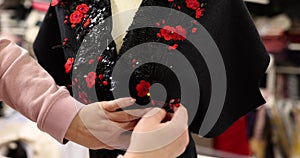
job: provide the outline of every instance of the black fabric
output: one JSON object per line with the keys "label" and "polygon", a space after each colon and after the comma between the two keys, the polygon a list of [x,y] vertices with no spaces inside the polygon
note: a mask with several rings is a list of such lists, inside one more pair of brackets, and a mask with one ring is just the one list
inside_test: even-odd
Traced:
{"label": "black fabric", "polygon": [[22,146],[21,142],[18,141],[14,142],[10,142],[13,143],[16,145],[16,148],[12,149],[10,147],[6,155],[5,156],[13,158],[25,158],[29,157],[27,156],[25,148]]}
{"label": "black fabric", "polygon": [[[212,0],[207,3],[205,14],[199,21],[208,31],[216,43],[222,55],[225,66],[227,78],[227,89],[225,103],[221,115],[214,127],[205,137],[214,137],[220,134],[224,131],[235,121],[252,110],[265,103],[265,102],[259,90],[259,86],[260,80],[263,76],[269,62],[269,57],[263,45],[244,3],[240,0]],[[199,86],[201,91],[199,106],[197,113],[190,126],[192,132],[198,133],[202,122],[207,111],[211,96],[211,84],[209,71],[203,58],[197,51],[193,45],[186,40],[179,44],[177,49],[184,54],[191,62],[197,74]],[[121,54],[133,47],[146,42],[158,42],[155,33],[155,29],[151,28],[130,30],[124,40],[125,41],[121,49]],[[139,23],[146,23],[153,18],[144,16],[152,13],[142,13],[138,11],[133,25],[139,25]],[[159,6],[168,7],[171,5],[163,1],[148,1],[141,4],[147,6]],[[156,50],[149,44],[149,52]],[[184,13],[191,15],[190,11],[182,9]],[[164,73],[162,76],[169,77],[169,74]],[[170,17],[177,17],[169,12]],[[153,14],[153,16],[166,16]],[[189,109],[189,104],[185,106]],[[175,96],[179,93],[174,92]],[[179,22],[184,19],[178,19]],[[158,19],[161,17],[155,17]]]}
{"label": "black fabric", "polygon": [[[204,16],[197,20],[201,23],[211,36],[216,43],[221,53],[225,66],[227,78],[227,85],[226,96],[224,106],[220,116],[217,122],[205,137],[214,137],[220,134],[228,128],[232,123],[245,114],[261,105],[265,102],[261,95],[258,87],[260,79],[263,76],[269,62],[269,57],[261,41],[249,14],[242,0],[210,0],[202,3],[205,4]],[[75,32],[63,22],[65,18],[66,14],[61,6],[51,7],[50,8],[42,25],[38,36],[34,45],[35,52],[41,65],[51,74],[59,85],[66,85],[70,84],[70,74],[64,73],[64,64],[67,58],[71,57],[78,47],[80,43],[76,38]],[[201,93],[197,112],[189,128],[193,133],[198,133],[204,118],[207,112],[211,97],[211,80],[208,68],[203,58],[189,41],[179,41],[177,50],[183,53],[192,65],[197,74],[199,86]],[[172,45],[172,44],[157,38],[158,28],[144,28],[129,31],[126,36],[119,55],[114,55],[116,51],[108,51],[103,53],[105,57],[109,56],[114,61],[131,48],[145,42],[157,42]],[[178,80],[167,83],[165,79],[169,77],[173,74],[167,72],[161,75],[160,66],[152,66],[145,70],[152,69],[150,75],[144,75],[140,77],[133,75],[131,82],[136,84],[142,79],[148,80],[151,84],[157,82],[153,77],[161,76],[161,82],[166,82],[165,85],[171,85]],[[91,151],[91,157],[97,157],[110,158],[123,153],[123,151],[96,150],[98,151]],[[101,83],[96,85],[98,100],[108,100],[113,99],[108,87],[103,89]],[[160,6],[169,8],[174,6],[167,0],[162,1],[150,0],[144,0],[141,6]],[[196,157],[195,142],[191,141],[186,151],[181,157],[191,158]],[[189,15],[193,16],[194,12],[185,7],[185,1],[176,0],[173,2],[181,5],[181,11]],[[55,47],[61,44],[65,37],[70,38],[70,42],[73,47]],[[180,90],[171,90],[168,99],[176,98],[180,98]],[[142,22],[136,19],[145,14],[139,9],[131,27]],[[98,63],[97,71],[97,75],[103,72],[111,72],[110,68],[102,70],[101,63]],[[132,94],[136,93],[134,84],[129,90]],[[75,89],[74,97],[81,99]],[[149,44],[149,51],[156,51]],[[149,21],[145,17],[144,22]],[[172,62],[177,62],[181,60],[179,59]],[[115,47],[113,43],[110,48]],[[88,100],[91,102],[96,100]],[[168,55],[163,56],[168,58]],[[185,106],[189,109],[188,105]]]}
{"label": "black fabric", "polygon": [[63,49],[54,47],[60,45],[62,40],[60,27],[59,27],[57,18],[57,14],[54,7],[50,7],[44,20],[41,25],[39,33],[35,41],[33,46],[35,51],[35,54],[37,58],[39,63],[43,68],[47,70],[49,74],[53,77],[58,85],[66,86],[69,82],[70,84],[70,76],[65,73],[63,65],[65,64],[65,57]]}
{"label": "black fabric", "polygon": [[[203,26],[208,30],[220,49],[225,64],[227,76],[227,94],[223,110],[215,126],[207,136],[208,137],[213,137],[222,133],[226,129],[235,121],[240,117],[261,105],[265,103],[264,99],[262,97],[258,88],[260,79],[264,74],[269,62],[269,57],[265,49],[249,14],[244,4],[241,0],[225,0],[221,1],[215,0],[215,5],[208,5],[206,14],[211,16],[203,16]],[[195,119],[191,126],[193,131],[197,132],[200,124],[198,121],[202,119]],[[208,98],[201,98],[201,100],[205,100]]]}

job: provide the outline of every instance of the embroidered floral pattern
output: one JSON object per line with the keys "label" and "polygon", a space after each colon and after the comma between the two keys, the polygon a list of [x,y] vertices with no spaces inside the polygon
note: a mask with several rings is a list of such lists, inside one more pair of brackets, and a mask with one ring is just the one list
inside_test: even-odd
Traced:
{"label": "embroidered floral pattern", "polygon": [[86,78],[85,77],[86,86],[89,88],[91,88],[95,85],[96,81],[95,82],[96,76],[96,72],[89,72]]}
{"label": "embroidered floral pattern", "polygon": [[76,9],[78,11],[82,13],[83,14],[84,14],[88,13],[89,9],[90,8],[86,5],[88,4],[81,4],[77,6]]}
{"label": "embroidered floral pattern", "polygon": [[201,7],[200,1],[199,3],[198,0],[186,0],[186,4],[187,8],[189,8],[193,10],[195,10],[195,16],[198,20],[201,16],[203,16],[204,9],[202,8]]}
{"label": "embroidered floral pattern", "polygon": [[[78,0],[74,1],[62,0],[52,0],[51,5],[56,6],[58,5],[64,9],[66,14],[63,23],[71,28],[75,32],[76,36],[77,45],[79,45],[88,32],[95,26],[103,22],[106,17],[110,16],[109,0]],[[113,91],[115,82],[112,80],[111,75],[114,65],[114,64],[119,57],[114,55],[116,53],[116,49],[114,45],[108,45],[107,48],[98,59],[92,59],[86,58],[84,65],[88,66],[97,62],[97,68],[95,72],[90,72],[86,74],[79,74],[82,76],[76,76],[76,80],[72,81],[72,85],[77,87],[80,91],[74,94],[79,98],[79,100],[86,104],[90,102],[88,90],[94,87],[103,94],[110,95],[109,91]],[[153,31],[155,37],[154,41],[162,41],[170,46],[167,49],[171,51],[180,48],[180,44],[184,41],[190,33],[196,33],[198,29],[181,25],[171,26],[166,19],[161,19],[161,21],[156,23],[156,26],[163,26],[163,28],[158,30],[158,32]],[[171,3],[173,5],[168,5],[175,9],[189,11],[189,15],[193,16],[197,20],[203,16],[205,3],[200,0],[164,0],[166,5]],[[139,78],[135,88],[137,96],[142,98],[147,96],[150,97],[149,89],[152,83],[145,81],[147,79]],[[65,64],[65,72],[69,74],[74,67],[75,70],[74,63],[74,58],[76,56],[78,47],[76,47],[73,54],[75,56],[71,58],[68,58]],[[138,68],[140,59],[131,59],[128,61],[133,69]],[[62,42],[63,48],[72,47],[76,46],[71,45],[68,38],[64,38]],[[154,0],[143,0],[142,4],[150,4],[161,3]],[[83,79],[83,83],[79,83],[77,78]],[[180,99],[178,103],[173,103],[175,107],[179,106]],[[82,91],[87,87],[88,91]],[[196,24],[196,20],[191,25]],[[137,42],[139,37],[137,36]]]}
{"label": "embroidered floral pattern", "polygon": [[[89,17],[88,19],[88,13],[90,9],[88,5],[84,3],[83,3],[81,4],[80,4],[76,6],[76,10],[72,13],[70,14],[70,18],[69,20],[71,24],[71,27],[74,28],[79,24],[82,23],[83,27],[86,28],[90,25],[91,21]],[[68,22],[68,20],[66,20],[64,22],[66,25]],[[69,16],[66,16],[66,19],[68,19]]]}
{"label": "embroidered floral pattern", "polygon": [[186,4],[188,8],[190,8],[194,10],[198,9],[200,7],[200,3],[196,0],[186,0]]}
{"label": "embroidered floral pattern", "polygon": [[73,12],[70,16],[70,22],[73,24],[78,24],[82,22],[83,14],[81,12],[77,11]]}
{"label": "embroidered floral pattern", "polygon": [[95,72],[89,72],[86,78],[86,84],[88,88],[92,88],[95,84],[96,74]]}
{"label": "embroidered floral pattern", "polygon": [[137,92],[139,97],[143,97],[147,95],[149,93],[150,87],[150,83],[144,80],[141,80],[139,84],[137,84],[136,89]]}
{"label": "embroidered floral pattern", "polygon": [[173,27],[169,26],[164,26],[160,31],[159,37],[163,36],[163,38],[167,41],[172,40],[170,39],[175,39],[175,29]]}
{"label": "embroidered floral pattern", "polygon": [[65,64],[65,71],[66,73],[70,73],[70,72],[72,69],[73,64],[74,60],[74,58],[68,58],[66,63]]}
{"label": "embroidered floral pattern", "polygon": [[196,18],[198,19],[203,16],[203,11],[205,10],[201,8],[197,8],[196,13]]}
{"label": "embroidered floral pattern", "polygon": [[160,34],[158,34],[158,37],[162,37],[161,36],[167,41],[172,40],[176,41],[179,40],[184,40],[186,39],[186,35],[187,33],[185,29],[181,26],[179,26],[179,25],[175,27],[175,28],[168,25],[166,26],[165,26],[160,30]]}
{"label": "embroidered floral pattern", "polygon": [[178,46],[178,44],[174,44],[174,45],[168,47],[169,50],[176,50]]}

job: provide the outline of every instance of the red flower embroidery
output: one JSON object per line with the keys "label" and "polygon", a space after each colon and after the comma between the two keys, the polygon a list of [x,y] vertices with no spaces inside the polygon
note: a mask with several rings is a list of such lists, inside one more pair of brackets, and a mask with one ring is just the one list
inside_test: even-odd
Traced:
{"label": "red flower embroidery", "polygon": [[74,58],[68,58],[65,64],[65,72],[68,73],[71,71],[74,60]]}
{"label": "red flower embroidery", "polygon": [[200,3],[196,0],[186,0],[186,3],[187,7],[192,9],[195,10],[200,7]]}
{"label": "red flower embroidery", "polygon": [[143,97],[146,96],[150,89],[150,83],[144,80],[141,80],[139,84],[136,86],[136,91],[137,89],[138,95],[139,97]]}
{"label": "red flower embroidery", "polygon": [[84,92],[78,92],[78,96],[80,101],[85,104],[88,104],[89,103],[88,99],[88,95]]}
{"label": "red flower embroidery", "polygon": [[174,39],[175,35],[174,37],[175,28],[168,25],[166,26],[164,26],[160,31],[161,36],[163,36],[165,40],[170,41],[168,40]]}
{"label": "red flower embroidery", "polygon": [[197,7],[196,14],[196,18],[199,19],[202,15],[203,17],[203,13],[204,9],[198,8]]}
{"label": "red flower embroidery", "polygon": [[89,72],[86,78],[86,83],[88,88],[92,88],[95,84],[96,74],[95,72]]}
{"label": "red flower embroidery", "polygon": [[177,28],[172,27],[168,25],[166,26],[165,26],[161,29],[159,34],[157,34],[158,37],[163,36],[165,40],[169,41],[169,40],[173,39],[174,41],[181,40],[185,40],[186,38],[187,31],[181,26],[179,25],[175,27]]}
{"label": "red flower embroidery", "polygon": [[59,0],[52,0],[51,2],[51,6],[55,6],[61,1]]}
{"label": "red flower embroidery", "polygon": [[81,12],[77,11],[73,12],[70,16],[70,22],[73,24],[77,24],[81,22],[82,22],[83,14]]}
{"label": "red flower embroidery", "polygon": [[63,44],[64,46],[68,44],[67,43],[69,42],[69,39],[68,38],[64,38]]}
{"label": "red flower embroidery", "polygon": [[174,44],[173,46],[169,46],[168,48],[169,50],[173,50],[177,49],[178,45],[179,44]]}
{"label": "red flower embroidery", "polygon": [[93,64],[94,63],[94,59],[90,59],[88,62],[89,64]]}
{"label": "red flower embroidery", "polygon": [[132,62],[134,64],[136,64],[137,60],[138,59],[132,59],[131,63]]}
{"label": "red flower embroidery", "polygon": [[160,38],[161,38],[161,33],[157,33],[157,37]]}
{"label": "red flower embroidery", "polygon": [[84,26],[85,28],[89,26],[91,22],[90,18],[88,18],[84,24]]}
{"label": "red flower embroidery", "polygon": [[196,33],[197,32],[197,28],[192,28],[192,33]]}
{"label": "red flower embroidery", "polygon": [[76,9],[78,11],[84,14],[86,14],[89,10],[90,8],[86,5],[88,4],[81,4],[77,6]]}
{"label": "red flower embroidery", "polygon": [[175,29],[176,31],[176,40],[185,40],[186,38],[187,31],[181,26],[179,24],[178,27],[177,25]]}
{"label": "red flower embroidery", "polygon": [[102,82],[103,86],[107,86],[108,85],[108,81],[104,81]]}
{"label": "red flower embroidery", "polygon": [[99,74],[98,78],[101,80],[103,79],[103,74]]}

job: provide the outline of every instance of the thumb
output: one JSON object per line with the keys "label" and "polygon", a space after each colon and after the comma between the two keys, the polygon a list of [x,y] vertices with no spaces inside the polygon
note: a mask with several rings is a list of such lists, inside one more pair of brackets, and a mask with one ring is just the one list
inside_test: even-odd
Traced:
{"label": "thumb", "polygon": [[167,113],[164,109],[158,108],[153,108],[152,110],[146,113],[140,121],[144,123],[150,124],[151,123],[156,124],[160,124],[164,118],[165,118]]}
{"label": "thumb", "polygon": [[124,97],[126,98],[121,98],[110,101],[107,101],[99,102],[99,105],[102,106],[103,109],[107,111],[112,112],[116,111],[118,109],[127,107],[134,104],[136,100],[130,97]]}

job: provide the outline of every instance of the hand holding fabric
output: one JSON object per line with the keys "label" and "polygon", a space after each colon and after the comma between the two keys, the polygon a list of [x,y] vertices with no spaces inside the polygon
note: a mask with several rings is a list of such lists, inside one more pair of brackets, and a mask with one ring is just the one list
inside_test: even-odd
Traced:
{"label": "hand holding fabric", "polygon": [[[165,110],[156,108],[147,113],[139,122],[135,128],[132,135],[130,145],[124,157],[127,158],[133,158],[137,157],[150,158],[156,157],[165,158],[172,158],[177,157],[184,152],[187,145],[189,141],[187,121],[188,119],[187,110],[181,105],[177,110],[176,108],[174,115],[171,115],[171,120],[166,120],[170,115],[167,114]],[[165,120],[166,122],[161,123]]]}
{"label": "hand holding fabric", "polygon": [[103,148],[110,149],[126,149],[129,145],[130,139],[130,135],[129,131],[133,130],[139,119],[146,113],[148,109],[127,110],[123,111],[118,110],[118,109],[127,107],[131,105],[135,102],[135,99],[129,97],[127,98],[122,98],[111,101],[106,101],[89,104],[84,106],[75,117],[70,126],[66,134],[65,138],[69,140],[87,147],[93,149],[99,149]]}

